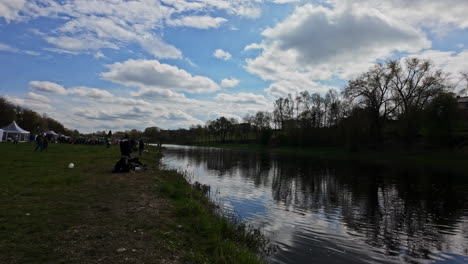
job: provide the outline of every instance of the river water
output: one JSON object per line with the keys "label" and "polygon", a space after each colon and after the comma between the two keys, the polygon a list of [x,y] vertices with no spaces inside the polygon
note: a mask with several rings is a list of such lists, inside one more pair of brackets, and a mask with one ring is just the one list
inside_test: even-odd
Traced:
{"label": "river water", "polygon": [[385,166],[353,161],[328,161],[296,156],[202,147],[167,145],[162,162],[166,167],[186,171],[192,180],[211,185],[212,199],[238,214],[250,224],[260,228],[273,243],[279,246],[279,250],[269,258],[269,263],[457,263],[468,263],[468,174],[460,175],[424,168],[405,168],[401,166]]}

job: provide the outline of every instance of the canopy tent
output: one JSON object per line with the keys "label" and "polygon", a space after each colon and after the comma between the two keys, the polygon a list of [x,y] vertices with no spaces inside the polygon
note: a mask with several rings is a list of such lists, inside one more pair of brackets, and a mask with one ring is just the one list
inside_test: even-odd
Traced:
{"label": "canopy tent", "polygon": [[3,136],[3,131],[4,130],[0,129],[0,142],[2,142]]}
{"label": "canopy tent", "polygon": [[12,139],[18,138],[18,141],[28,141],[30,132],[23,129],[17,125],[15,121],[12,122],[12,123],[0,129],[3,130],[4,137],[1,137],[6,141],[8,140],[9,136],[10,135]]}
{"label": "canopy tent", "polygon": [[58,134],[52,130],[49,131],[45,132],[45,134],[49,136],[57,137],[60,135]]}
{"label": "canopy tent", "polygon": [[69,139],[71,137],[61,134],[60,133],[58,137],[61,138]]}

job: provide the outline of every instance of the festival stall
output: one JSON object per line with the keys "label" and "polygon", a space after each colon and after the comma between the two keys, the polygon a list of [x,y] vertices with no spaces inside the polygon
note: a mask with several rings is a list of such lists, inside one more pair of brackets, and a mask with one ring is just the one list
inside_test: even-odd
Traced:
{"label": "festival stall", "polygon": [[45,132],[46,136],[50,139],[48,140],[51,140],[51,142],[57,143],[57,139],[59,135],[60,134],[58,134],[52,130],[48,130],[50,131]]}
{"label": "festival stall", "polygon": [[30,132],[23,129],[17,125],[15,121],[12,122],[12,123],[7,126],[6,126],[0,129],[3,130],[3,134],[1,138],[5,141],[8,141],[8,138],[12,138],[10,139],[13,140],[17,137],[18,141],[22,142],[25,141],[29,141],[29,136]]}

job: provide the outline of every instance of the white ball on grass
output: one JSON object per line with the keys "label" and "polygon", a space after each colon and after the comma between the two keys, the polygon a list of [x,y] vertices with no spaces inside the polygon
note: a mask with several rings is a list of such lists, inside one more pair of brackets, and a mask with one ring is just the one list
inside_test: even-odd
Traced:
{"label": "white ball on grass", "polygon": [[71,168],[69,169],[74,168],[74,164],[72,163],[71,162],[68,166],[68,168]]}

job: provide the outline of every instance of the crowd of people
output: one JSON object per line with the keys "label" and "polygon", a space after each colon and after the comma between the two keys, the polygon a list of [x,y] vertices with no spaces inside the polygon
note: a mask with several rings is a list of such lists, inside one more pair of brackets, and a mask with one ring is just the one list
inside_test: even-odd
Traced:
{"label": "crowd of people", "polygon": [[46,137],[48,136],[40,135],[40,134],[35,137],[36,148],[35,146],[34,152],[35,152],[39,150],[42,152],[44,151],[47,152],[48,150],[48,145],[50,141],[50,138]]}

